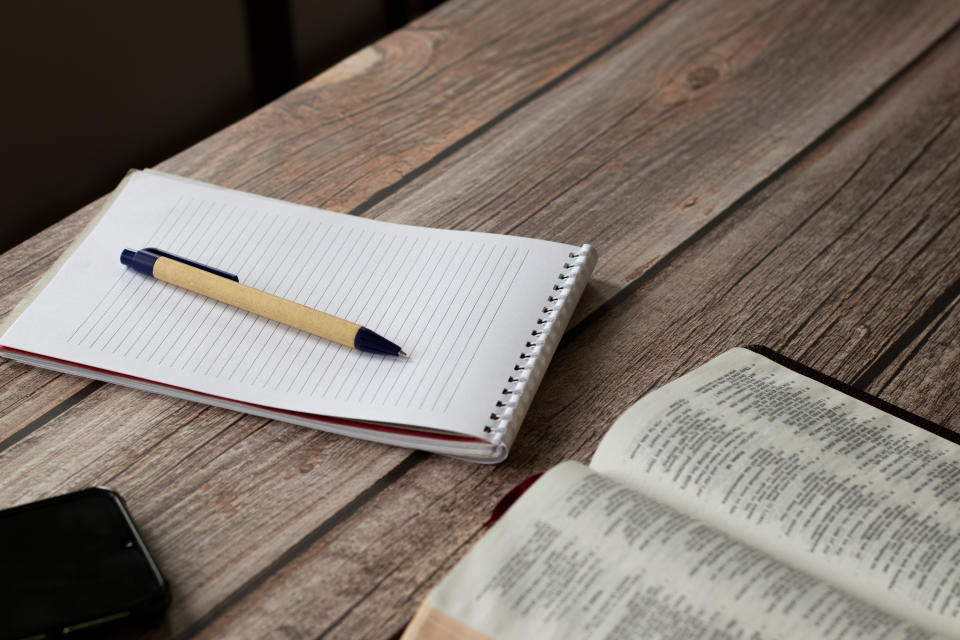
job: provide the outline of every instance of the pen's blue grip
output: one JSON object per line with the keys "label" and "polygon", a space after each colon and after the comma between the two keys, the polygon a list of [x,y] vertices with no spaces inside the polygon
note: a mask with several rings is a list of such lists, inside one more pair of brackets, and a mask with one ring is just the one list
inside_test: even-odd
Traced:
{"label": "pen's blue grip", "polygon": [[135,251],[128,249],[123,249],[120,258],[121,263],[131,268],[140,273],[153,277],[153,268],[158,256],[144,251]]}

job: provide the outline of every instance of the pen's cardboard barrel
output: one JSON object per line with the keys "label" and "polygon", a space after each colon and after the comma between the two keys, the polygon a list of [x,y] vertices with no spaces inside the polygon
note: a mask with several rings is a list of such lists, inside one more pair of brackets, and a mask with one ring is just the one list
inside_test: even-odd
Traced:
{"label": "pen's cardboard barrel", "polygon": [[153,276],[163,281],[192,291],[230,305],[344,345],[353,348],[355,337],[361,325],[347,321],[311,308],[207,272],[165,257],[159,257],[153,266]]}

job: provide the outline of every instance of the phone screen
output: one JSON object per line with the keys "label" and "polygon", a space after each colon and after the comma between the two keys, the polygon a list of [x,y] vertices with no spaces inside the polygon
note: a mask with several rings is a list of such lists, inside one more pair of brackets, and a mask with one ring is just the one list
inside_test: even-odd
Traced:
{"label": "phone screen", "polygon": [[71,633],[162,611],[169,598],[166,584],[144,545],[119,496],[108,489],[94,488],[0,511],[0,638],[16,638],[45,633]]}

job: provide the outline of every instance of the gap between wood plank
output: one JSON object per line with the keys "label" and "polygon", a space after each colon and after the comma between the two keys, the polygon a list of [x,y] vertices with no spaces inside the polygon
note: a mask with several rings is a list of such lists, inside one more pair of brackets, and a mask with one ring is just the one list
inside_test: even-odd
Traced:
{"label": "gap between wood plank", "polygon": [[[573,326],[568,328],[560,342],[558,348],[576,337],[583,330],[659,276],[661,272],[690,247],[702,239],[738,209],[803,160],[816,148],[838,132],[871,105],[894,84],[920,64],[943,42],[960,30],[960,22],[956,22],[953,26],[846,114],[780,166],[666,254],[658,259],[638,277],[626,285]],[[858,383],[866,377],[860,376]]]}
{"label": "gap between wood plank", "polygon": [[329,531],[347,520],[368,502],[428,457],[428,453],[421,451],[414,451],[387,473],[322,522],[310,532],[290,547],[272,562],[246,581],[194,622],[182,632],[175,637],[179,640],[184,640],[194,637],[208,627],[213,621],[263,584],[275,573],[312,546]]}
{"label": "gap between wood plank", "polygon": [[0,442],[0,453],[22,440],[55,418],[80,402],[104,385],[104,381],[93,381],[56,405],[52,408]]}
{"label": "gap between wood plank", "polygon": [[529,104],[541,97],[604,56],[617,46],[634,35],[667,10],[676,0],[666,0],[643,18],[607,43],[543,85],[505,109],[495,116],[403,176],[395,182],[377,191],[360,204],[348,211],[349,215],[361,215],[427,172]]}
{"label": "gap between wood plank", "polygon": [[[960,297],[960,277],[943,291],[931,304],[917,320],[904,330],[889,347],[880,354],[855,380],[852,385],[860,389],[865,389],[911,345],[913,341],[920,337],[926,329]],[[925,343],[930,334],[921,339],[912,351],[911,356],[915,354]],[[898,370],[902,370],[903,366],[911,359],[907,358]]]}

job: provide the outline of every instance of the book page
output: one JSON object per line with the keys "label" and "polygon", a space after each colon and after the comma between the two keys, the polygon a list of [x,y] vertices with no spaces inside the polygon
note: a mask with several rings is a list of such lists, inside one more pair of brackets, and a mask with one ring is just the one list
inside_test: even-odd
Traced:
{"label": "book page", "polygon": [[[43,290],[0,339],[3,346],[210,395],[295,412],[454,431],[484,439],[483,427],[526,345],[573,246],[532,239],[396,225],[315,209],[151,172],[130,175],[100,220]],[[121,250],[155,247],[238,275],[242,283],[363,325],[402,346],[409,358],[375,355],[350,349],[134,272],[119,263]]]}
{"label": "book page", "polygon": [[671,640],[762,638],[835,640],[859,638],[911,639],[930,638],[934,635],[868,605],[649,497],[579,464],[568,461],[542,476],[435,588],[404,635],[405,640],[554,638],[624,640],[629,638]]}
{"label": "book page", "polygon": [[946,634],[958,634],[960,619],[960,447],[747,350],[735,349],[643,398],[620,417],[600,445],[590,465],[712,525],[881,608]]}

